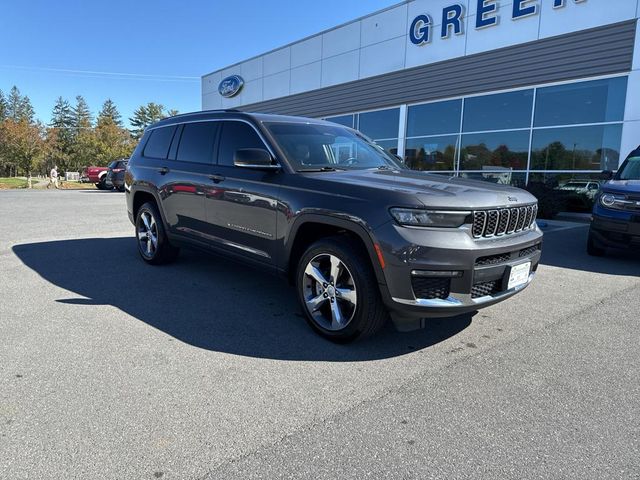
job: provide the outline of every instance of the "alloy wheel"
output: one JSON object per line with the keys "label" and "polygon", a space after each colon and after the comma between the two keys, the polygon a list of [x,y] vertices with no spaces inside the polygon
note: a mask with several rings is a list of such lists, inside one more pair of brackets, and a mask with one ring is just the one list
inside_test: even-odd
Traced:
{"label": "alloy wheel", "polygon": [[337,256],[330,254],[321,254],[314,257],[305,267],[303,282],[303,294],[306,307],[310,315],[319,326],[327,330],[336,331],[344,329],[352,320],[356,312],[357,300],[356,287],[352,274],[344,263]]}
{"label": "alloy wheel", "polygon": [[152,258],[157,250],[158,246],[158,230],[156,221],[153,215],[147,211],[143,211],[140,216],[140,222],[138,222],[137,236],[138,236],[140,252],[147,258]]}

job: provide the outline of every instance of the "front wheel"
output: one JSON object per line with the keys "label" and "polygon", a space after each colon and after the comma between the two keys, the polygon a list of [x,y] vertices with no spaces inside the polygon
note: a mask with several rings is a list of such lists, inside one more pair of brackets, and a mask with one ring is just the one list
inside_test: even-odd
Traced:
{"label": "front wheel", "polygon": [[175,260],[179,253],[179,249],[171,245],[166,235],[160,215],[156,205],[150,201],[141,206],[136,215],[136,237],[139,253],[143,260],[148,263],[153,265],[157,265],[169,263]]}
{"label": "front wheel", "polygon": [[388,313],[382,302],[374,271],[368,257],[360,246],[348,236],[337,236],[320,240],[311,245],[300,259],[297,270],[296,285],[298,296],[307,321],[313,329],[328,339],[337,343],[345,343],[361,338],[372,335],[382,328],[388,317]]}
{"label": "front wheel", "polygon": [[593,235],[591,231],[589,231],[587,243],[587,251],[588,255],[592,256],[601,257],[606,254],[606,250],[599,246]]}

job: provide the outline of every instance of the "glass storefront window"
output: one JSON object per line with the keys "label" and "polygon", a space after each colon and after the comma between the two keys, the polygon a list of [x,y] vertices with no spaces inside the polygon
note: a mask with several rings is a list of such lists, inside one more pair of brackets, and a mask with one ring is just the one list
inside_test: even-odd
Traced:
{"label": "glass storefront window", "polygon": [[531,158],[531,170],[616,170],[619,165],[622,125],[596,125],[581,127],[569,127],[553,129],[534,129],[533,136]]}
{"label": "glass storefront window", "polygon": [[531,120],[533,101],[533,89],[520,91],[466,98],[464,102],[463,132],[468,132],[497,130],[519,128],[530,128]]}
{"label": "glass storefront window", "polygon": [[432,137],[417,139],[407,139],[405,147],[405,164],[408,168],[416,170],[441,171],[450,171],[455,170],[456,150],[458,139],[458,135],[450,135],[446,136]]}
{"label": "glass storefront window", "polygon": [[407,137],[412,137],[434,135],[450,134],[459,132],[460,128],[460,119],[462,107],[462,100],[452,100],[448,101],[412,106],[408,107],[407,116]]}
{"label": "glass storefront window", "polygon": [[525,131],[512,131],[478,134],[466,134],[462,136],[460,170],[481,170],[488,167],[503,167],[518,170],[527,170],[529,142],[529,130]]}
{"label": "glass storefront window", "polygon": [[469,179],[486,181],[497,184],[516,186],[522,188],[526,186],[526,172],[514,172],[506,168],[500,170],[490,169],[480,172],[461,172],[459,177]]}
{"label": "glass storefront window", "polygon": [[561,125],[595,123],[619,121],[623,120],[625,102],[627,87],[627,77],[619,77],[617,78],[607,79],[541,88],[537,89],[536,100],[536,109],[534,126],[557,126]]}
{"label": "glass storefront window", "polygon": [[400,110],[398,108],[364,113],[359,114],[358,125],[358,129],[363,133],[372,139],[392,139],[398,137]]}
{"label": "glass storefront window", "polygon": [[335,123],[352,128],[356,127],[355,126],[354,120],[355,116],[353,115],[341,115],[343,116],[329,117],[325,120]]}
{"label": "glass storefront window", "polygon": [[380,146],[388,152],[394,155],[397,155],[398,151],[398,141],[399,140],[395,139],[394,140],[390,140],[376,141],[375,143]]}

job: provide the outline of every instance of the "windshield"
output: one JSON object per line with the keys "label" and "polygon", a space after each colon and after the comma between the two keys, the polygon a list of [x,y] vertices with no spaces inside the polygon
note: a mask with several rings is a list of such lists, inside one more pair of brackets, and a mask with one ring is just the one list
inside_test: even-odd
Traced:
{"label": "windshield", "polygon": [[266,125],[286,155],[293,168],[298,171],[310,171],[385,168],[402,168],[398,161],[380,147],[367,141],[351,130],[338,126],[314,124],[270,123]]}
{"label": "windshield", "polygon": [[640,180],[640,157],[633,157],[626,160],[617,175],[617,180]]}

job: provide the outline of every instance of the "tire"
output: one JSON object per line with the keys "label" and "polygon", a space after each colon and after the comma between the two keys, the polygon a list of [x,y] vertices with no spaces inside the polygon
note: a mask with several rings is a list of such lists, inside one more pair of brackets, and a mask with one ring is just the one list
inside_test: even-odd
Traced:
{"label": "tire", "polygon": [[136,215],[135,229],[137,247],[140,255],[145,262],[152,265],[159,265],[173,262],[177,257],[179,253],[179,248],[173,246],[169,243],[159,211],[155,203],[147,202],[141,206]]}
{"label": "tire", "polygon": [[589,233],[587,243],[587,251],[588,255],[597,257],[601,257],[605,256],[606,252],[604,248],[598,246],[597,242],[594,237],[591,231]]}
{"label": "tire", "polygon": [[[297,264],[296,287],[299,300],[306,320],[313,329],[325,338],[337,343],[346,343],[373,335],[383,327],[389,315],[382,301],[376,277],[369,258],[360,245],[346,235],[323,238],[311,245],[302,256]],[[337,279],[331,274],[338,271]]]}
{"label": "tire", "polygon": [[106,184],[106,175],[101,178],[100,182],[96,184],[96,187],[100,190],[110,190],[110,189]]}

